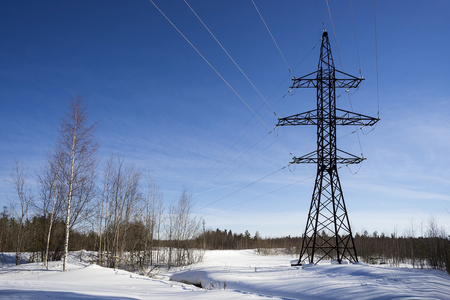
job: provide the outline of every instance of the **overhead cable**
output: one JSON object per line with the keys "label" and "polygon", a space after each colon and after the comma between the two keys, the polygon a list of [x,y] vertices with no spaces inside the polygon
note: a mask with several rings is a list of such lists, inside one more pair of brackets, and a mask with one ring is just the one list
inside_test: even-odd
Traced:
{"label": "overhead cable", "polygon": [[216,178],[228,169],[237,161],[243,156],[247,153],[254,147],[258,144],[266,137],[271,133],[269,132],[261,138],[248,149],[237,158],[230,163],[223,169],[218,173],[207,181],[207,182],[197,189],[197,191],[199,190],[210,183],[210,182]]}
{"label": "overhead cable", "polygon": [[164,17],[177,31],[189,44],[197,53],[210,67],[222,80],[229,88],[244,104],[258,119],[266,128],[268,131],[272,131],[271,130],[267,125],[258,115],[247,103],[240,95],[228,82],[212,65],[202,54],[191,42],[181,31],[163,12],[154,2],[153,0],[149,0],[155,7]]}
{"label": "overhead cable", "polygon": [[[266,147],[254,155],[238,166],[238,169],[242,167],[257,157],[269,148],[274,144],[275,144],[276,140],[275,140]],[[249,149],[238,157],[232,164],[237,161],[247,153],[252,148],[256,145],[256,144]],[[229,173],[229,174],[223,177],[223,179],[224,179],[234,173],[232,172]],[[288,134],[290,132],[288,131],[280,138],[282,138]],[[256,142],[259,143],[260,141]]]}
{"label": "overhead cable", "polygon": [[320,17],[323,28],[325,29],[325,25],[324,20],[320,11],[319,4],[318,5],[318,0],[316,0],[316,5],[319,16]]}
{"label": "overhead cable", "polygon": [[[252,130],[257,123],[253,124],[245,133],[234,142],[231,146],[227,147],[212,164],[210,163],[207,168],[215,166],[221,158],[231,151],[232,148],[238,144],[241,140],[243,138]],[[298,68],[321,42],[319,38],[316,43],[301,60],[297,64],[294,68],[294,72]],[[285,81],[289,79],[290,76],[288,74],[283,80],[277,88],[271,94],[268,99],[272,98],[276,91],[280,89],[284,85]],[[279,100],[275,103],[273,107],[275,107],[292,91],[290,90],[278,99]],[[206,168],[205,171],[201,174],[200,178],[197,179],[193,185],[194,185],[206,174]],[[212,179],[207,182],[209,183],[204,184],[196,190],[198,191],[212,181]],[[225,170],[221,170],[218,174],[214,175],[213,179],[214,179]],[[250,122],[251,118],[245,123],[244,128],[246,128],[248,123]],[[262,117],[265,117],[269,111],[266,111]],[[227,165],[224,169],[228,169],[230,165]],[[203,193],[205,192],[196,192],[196,194]],[[258,112],[262,107],[261,105],[258,109]],[[253,144],[249,149],[253,148],[254,146]],[[236,134],[232,139],[238,135]],[[234,160],[233,162],[230,164],[234,164]],[[249,152],[247,150],[245,153]],[[227,175],[228,176],[231,174]]]}
{"label": "overhead cable", "polygon": [[231,56],[229,53],[220,42],[203,21],[189,4],[186,0],[184,0],[185,4],[189,7],[192,12],[202,24],[222,49],[225,53],[238,69],[241,73],[244,76],[254,89],[269,107],[276,116],[276,113],[272,107],[268,102],[266,99],[257,88],[237,63]]}
{"label": "overhead cable", "polygon": [[193,212],[195,213],[214,204],[227,198],[249,187],[259,182],[276,173],[288,167],[290,165],[288,164],[283,167],[276,170],[264,176],[257,180],[250,183],[231,193],[223,197],[211,202],[195,211]]}
{"label": "overhead cable", "polygon": [[[208,165],[207,169],[216,165],[221,158],[231,151],[232,148],[238,144],[241,140],[243,138],[256,126],[257,122],[253,125],[241,136],[230,146],[222,152],[216,160]],[[321,42],[319,38],[316,43],[301,60],[297,64],[294,68],[294,72],[298,68]],[[289,75],[284,78],[280,84],[271,94],[268,99],[272,98],[276,91],[280,89],[289,78]],[[275,107],[292,91],[290,89],[288,92],[284,93],[284,95],[280,97],[278,101],[272,106]],[[206,174],[206,169],[201,175],[195,182],[194,185]],[[253,115],[245,124],[240,131],[244,128],[247,128],[247,124],[250,122],[253,117]],[[269,110],[263,114],[263,118],[271,111]],[[206,183],[200,187],[196,190],[198,191],[206,185]],[[262,104],[257,111],[261,109],[264,104]],[[231,139],[233,140],[239,134],[237,134]],[[224,168],[226,169],[229,167],[227,166]],[[250,148],[253,148],[253,144]],[[214,178],[217,176],[215,174]],[[222,171],[218,172],[221,173]],[[211,180],[207,181],[210,182]]]}
{"label": "overhead cable", "polygon": [[[212,65],[202,54],[180,30],[164,13],[154,2],[155,1],[151,0],[150,1],[155,7],[164,17],[190,45],[210,67],[222,80],[229,88],[244,104],[253,114],[269,132],[273,131],[259,116],[248,104],[240,95],[228,82]],[[291,151],[280,141],[278,142],[287,150],[290,155],[292,155]],[[278,139],[275,135],[274,136]]]}
{"label": "overhead cable", "polygon": [[260,12],[254,1],[255,0],[252,0],[252,2],[262,21],[266,28],[274,43],[283,59],[288,69],[289,73],[293,74],[292,73],[291,69],[286,59],[277,43],[270,30],[268,26]]}
{"label": "overhead cable", "polygon": [[328,0],[326,0],[327,7],[330,20],[332,27],[333,33],[335,40],[336,45],[341,66],[342,70],[343,72],[344,70],[343,64],[340,52],[336,35],[334,25],[331,14],[330,8],[328,2]]}
{"label": "overhead cable", "polygon": [[374,0],[374,10],[375,36],[375,44],[376,62],[376,68],[377,86],[377,102],[378,118],[380,115],[380,110],[379,91],[379,78],[378,59],[378,51],[377,32],[377,25],[376,6],[376,0]]}
{"label": "overhead cable", "polygon": [[357,36],[356,32],[356,28],[355,24],[354,17],[353,9],[351,0],[349,0],[350,4],[352,19],[353,28],[355,40],[356,46],[357,55],[359,67],[359,72],[361,76],[362,71],[361,70],[361,66],[359,50]]}
{"label": "overhead cable", "polygon": [[[339,49],[338,43],[334,26],[329,5],[328,0],[326,0],[327,7],[330,20],[332,27],[333,33],[335,40],[336,45],[341,66],[343,72],[345,71],[344,68],[341,56]],[[356,131],[357,135],[357,137],[361,153],[362,158],[363,157],[363,153],[362,146],[360,138],[359,133],[360,132]],[[350,93],[347,93],[349,102],[350,104],[351,111],[353,112],[353,106],[351,100]],[[356,126],[355,124],[355,128],[357,128]]]}
{"label": "overhead cable", "polygon": [[281,187],[266,193],[262,195],[257,196],[253,198],[238,202],[238,203],[232,205],[215,211],[214,213],[217,213],[243,204],[260,198],[264,197],[268,195],[279,191],[285,189],[289,187],[300,183],[315,177],[316,176],[312,176],[305,178],[287,185]]}

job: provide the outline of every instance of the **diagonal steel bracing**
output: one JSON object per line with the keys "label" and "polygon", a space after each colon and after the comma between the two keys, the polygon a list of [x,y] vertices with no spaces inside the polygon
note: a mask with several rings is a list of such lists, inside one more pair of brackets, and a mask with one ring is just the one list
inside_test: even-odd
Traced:
{"label": "diagonal steel bracing", "polygon": [[344,260],[357,263],[358,260],[338,173],[337,164],[358,164],[365,158],[353,155],[337,148],[336,143],[336,125],[352,125],[373,126],[379,119],[336,108],[336,88],[357,88],[363,79],[351,75],[335,69],[328,34],[325,30],[322,37],[318,70],[299,78],[294,79],[292,88],[316,88],[317,94],[317,109],[279,119],[277,126],[315,125],[317,129],[317,150],[300,157],[294,157],[292,163],[317,163],[317,172],[314,189],[305,228],[300,255],[297,265],[301,265],[305,260],[309,263],[317,263],[324,259],[335,259],[340,263]]}

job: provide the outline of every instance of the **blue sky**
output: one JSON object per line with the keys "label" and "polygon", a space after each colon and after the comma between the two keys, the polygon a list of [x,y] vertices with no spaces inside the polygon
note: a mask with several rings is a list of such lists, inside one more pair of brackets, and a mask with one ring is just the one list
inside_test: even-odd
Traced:
{"label": "blue sky", "polygon": [[[208,227],[260,233],[264,236],[299,235],[303,232],[316,174],[315,165],[298,165],[275,172],[292,161],[290,153],[300,156],[315,149],[315,127],[282,127],[277,129],[278,138],[268,132],[277,124],[277,116],[283,117],[315,108],[315,91],[297,90],[288,93],[291,75],[251,1],[212,1],[188,0],[190,5],[254,84],[257,92],[240,72],[183,1],[154,1],[258,116],[260,121],[149,1],[14,1],[0,1],[0,201],[3,206],[14,198],[7,184],[13,159],[20,159],[34,175],[44,163],[46,153],[54,148],[58,126],[70,99],[80,95],[84,97],[92,119],[98,123],[99,159],[103,161],[112,154],[122,155],[127,162],[152,171],[167,202],[175,200],[185,186],[194,193],[196,214],[204,218]],[[361,166],[342,167],[339,172],[353,231],[403,232],[413,221],[418,235],[432,215],[450,233],[450,141],[447,120],[450,116],[448,40],[450,1],[377,1],[377,20],[379,71],[379,102],[377,96],[374,2],[353,0],[354,28],[349,1],[329,1],[336,37],[333,32],[325,1],[254,1],[257,5],[294,75],[298,77],[316,70],[323,27],[329,32],[336,67],[357,76],[360,67],[365,80],[350,98],[355,112],[376,116],[379,107],[381,120],[374,131],[366,127],[359,133],[361,148],[353,127],[338,128],[338,147],[358,155],[362,152],[367,159]],[[349,101],[345,91],[338,91],[338,107],[349,109]],[[258,92],[262,94],[276,113],[267,105]]]}

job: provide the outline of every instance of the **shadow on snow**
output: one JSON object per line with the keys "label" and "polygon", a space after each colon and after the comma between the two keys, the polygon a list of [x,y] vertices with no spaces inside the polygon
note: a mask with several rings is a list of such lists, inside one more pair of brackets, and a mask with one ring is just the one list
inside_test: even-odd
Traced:
{"label": "shadow on snow", "polygon": [[46,291],[24,290],[11,289],[9,290],[0,290],[0,299],[14,299],[29,300],[52,299],[78,300],[82,299],[93,300],[93,299],[104,300],[134,300],[139,298],[122,297],[118,296],[91,295],[79,293],[70,292],[52,291]]}

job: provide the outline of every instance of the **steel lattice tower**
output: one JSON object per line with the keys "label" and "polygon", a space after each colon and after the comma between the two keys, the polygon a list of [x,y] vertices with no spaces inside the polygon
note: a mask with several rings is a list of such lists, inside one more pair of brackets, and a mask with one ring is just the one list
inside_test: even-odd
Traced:
{"label": "steel lattice tower", "polygon": [[298,263],[292,265],[301,265],[303,261],[308,260],[308,263],[317,263],[325,258],[336,259],[340,264],[344,259],[356,263],[358,260],[339,178],[337,164],[357,164],[366,158],[353,155],[337,148],[336,143],[336,125],[354,125],[373,126],[379,119],[336,108],[336,88],[343,88],[348,89],[357,87],[364,78],[358,78],[335,69],[329,41],[328,33],[323,31],[318,70],[299,78],[294,78],[292,88],[317,88],[317,109],[279,119],[277,126],[302,125],[317,125],[317,150],[300,157],[294,157],[292,163],[317,163],[317,172],[313,194],[302,242],[302,246]]}

